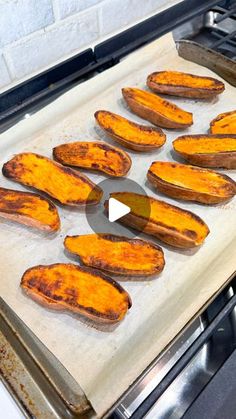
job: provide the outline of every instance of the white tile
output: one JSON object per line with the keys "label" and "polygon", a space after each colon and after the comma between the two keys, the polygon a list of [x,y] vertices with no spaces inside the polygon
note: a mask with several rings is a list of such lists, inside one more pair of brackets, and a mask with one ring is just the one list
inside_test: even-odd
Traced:
{"label": "white tile", "polygon": [[30,39],[18,43],[18,44],[8,48],[6,54],[11,63],[11,71],[14,75],[14,79],[20,79],[26,75],[41,69],[53,63],[74,51],[82,49],[87,46],[98,37],[98,21],[97,12],[92,10],[82,14],[73,21],[68,22],[58,25],[36,35]]}
{"label": "white tile", "polygon": [[103,0],[53,0],[57,3],[57,7],[59,12],[59,17],[62,19],[69,16],[79,12],[85,9],[100,3]]}
{"label": "white tile", "polygon": [[9,75],[7,67],[4,59],[2,54],[0,54],[0,88],[5,86],[9,84],[11,81],[10,75]]}
{"label": "white tile", "polygon": [[101,35],[104,35],[122,28],[123,27],[130,24],[138,19],[145,19],[148,14],[158,12],[158,10],[169,2],[166,0],[147,0],[143,1],[129,0],[107,0],[101,4]]}
{"label": "white tile", "polygon": [[19,39],[31,33],[47,26],[53,22],[54,18],[51,0],[9,0],[5,1],[0,1],[0,48]]}

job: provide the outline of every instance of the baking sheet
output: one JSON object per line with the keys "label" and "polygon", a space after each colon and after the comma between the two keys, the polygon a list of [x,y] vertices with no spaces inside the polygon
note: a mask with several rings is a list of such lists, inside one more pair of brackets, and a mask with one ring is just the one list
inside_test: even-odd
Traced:
{"label": "baking sheet", "polygon": [[[203,246],[195,251],[175,251],[163,246],[166,260],[165,270],[158,278],[143,282],[126,282],[122,284],[132,297],[133,306],[122,323],[110,332],[100,331],[82,323],[73,316],[48,310],[42,307],[23,294],[19,286],[22,274],[30,266],[60,262],[71,262],[64,252],[63,241],[66,234],[86,234],[91,232],[83,210],[59,209],[62,225],[61,231],[52,237],[0,219],[0,244],[1,248],[0,261],[1,271],[0,294],[30,328],[57,357],[79,383],[99,417],[109,408],[134,380],[175,336],[213,294],[220,288],[235,269],[236,251],[236,203],[235,199],[227,204],[211,207],[190,203],[177,202],[159,195],[160,198],[193,211],[205,220],[211,232]],[[74,88],[36,114],[18,124],[0,136],[1,165],[16,153],[26,151],[36,152],[50,157],[53,146],[67,141],[105,139],[95,127],[93,115],[96,110],[105,109],[120,113],[131,119],[141,122],[139,118],[129,112],[122,102],[120,88],[126,86],[145,87],[146,74],[163,69],[172,69],[199,74],[214,75],[211,71],[178,57],[171,35],[169,34],[134,53],[113,68]],[[172,99],[175,103],[194,113],[194,126],[184,132],[193,133],[202,133],[207,132],[210,120],[220,112],[234,110],[236,103],[236,89],[226,83],[226,90],[220,97],[209,102],[178,99]],[[134,162],[128,177],[139,183],[149,195],[158,197],[146,182],[146,172],[153,160],[173,160],[170,142],[184,131],[166,131],[167,141],[162,150],[149,153],[128,152]],[[19,189],[25,189],[1,176],[1,186]],[[100,174],[89,174],[90,178],[97,183],[104,179]],[[227,171],[228,175],[235,179],[235,172]]]}

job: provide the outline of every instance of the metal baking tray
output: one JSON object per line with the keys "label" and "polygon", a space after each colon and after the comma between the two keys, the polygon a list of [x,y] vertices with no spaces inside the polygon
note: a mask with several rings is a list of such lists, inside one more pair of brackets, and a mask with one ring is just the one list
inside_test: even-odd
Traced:
{"label": "metal baking tray", "polygon": [[[75,418],[79,417],[88,418],[94,417],[95,413],[86,397],[78,384],[60,363],[13,312],[1,298],[0,300],[0,352],[1,362],[0,366],[2,378],[5,384],[19,405],[26,416],[39,418],[52,417]],[[228,60],[214,52],[211,51],[209,55],[207,49],[198,45],[197,50],[202,52],[202,54],[197,54],[199,58],[198,62],[202,65],[208,66],[209,60],[214,63],[214,70],[224,77],[224,70],[228,65]],[[187,41],[180,41],[178,50],[181,56],[190,60],[197,61],[196,55],[196,45]],[[185,327],[185,331],[189,326],[211,302],[216,297],[216,293],[200,311],[191,320]],[[157,363],[169,349],[173,343],[173,341],[158,358],[152,362]],[[236,83],[236,75],[234,71],[232,84]],[[224,288],[229,282],[231,277],[225,280]],[[180,338],[184,331],[183,329],[175,340]]]}

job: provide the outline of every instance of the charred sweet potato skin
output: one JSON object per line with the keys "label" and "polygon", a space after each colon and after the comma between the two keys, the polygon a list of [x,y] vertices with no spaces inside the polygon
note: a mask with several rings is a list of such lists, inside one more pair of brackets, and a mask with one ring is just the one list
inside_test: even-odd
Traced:
{"label": "charred sweet potato skin", "polygon": [[213,134],[235,134],[236,136],[236,110],[233,111],[220,114],[214,119],[211,121],[210,126],[210,133]]}
{"label": "charred sweet potato skin", "polygon": [[103,110],[99,110],[94,115],[96,120],[98,124],[110,137],[124,146],[130,149],[138,151],[147,151],[159,148],[164,144],[166,140],[166,136],[160,128],[147,126],[138,124],[127,119],[121,116],[111,112]]}
{"label": "charred sweet potato skin", "polygon": [[29,269],[23,274],[21,281],[21,286],[26,293],[30,295],[33,299],[50,308],[76,313],[80,314],[99,323],[115,323],[121,321],[131,306],[131,301],[127,292],[117,283],[112,279],[97,271],[71,264],[59,263],[45,266],[43,265],[36,266]]}
{"label": "charred sweet potato skin", "polygon": [[18,222],[32,227],[51,232],[57,231],[60,227],[60,219],[55,205],[46,199],[36,194],[3,188],[1,186],[0,191],[0,217]]}
{"label": "charred sweet potato skin", "polygon": [[199,168],[195,166],[181,164],[169,162],[153,162],[148,171],[147,177],[152,184],[161,192],[176,199],[180,199],[190,201],[194,201],[206,204],[216,204],[230,200],[236,194],[236,184],[232,179],[225,175],[207,169]]}
{"label": "charred sweet potato skin", "polygon": [[4,176],[22,184],[44,192],[61,203],[61,204],[74,206],[86,204],[97,204],[100,200],[102,196],[102,190],[98,187],[84,175],[70,168],[61,165],[46,157],[32,153],[22,153],[14,156],[13,158],[3,165],[2,171]]}
{"label": "charred sweet potato skin", "polygon": [[100,171],[114,177],[121,177],[127,174],[131,166],[131,160],[128,154],[125,152],[104,142],[75,142],[59,145],[53,149],[53,158],[63,165],[75,166],[76,167]]}
{"label": "charred sweet potato skin", "polygon": [[95,234],[76,236],[67,236],[65,239],[64,244],[67,250],[79,256],[83,263],[88,266],[104,271],[111,274],[130,276],[148,276],[160,273],[163,269],[165,264],[163,251],[160,247],[152,243],[143,240],[135,239],[130,239],[126,237],[118,236],[110,234],[100,233],[99,235]]}
{"label": "charred sweet potato skin", "polygon": [[176,153],[177,153],[191,164],[203,167],[215,168],[236,169],[236,135],[211,134],[213,135],[201,135],[181,136],[173,141],[173,147]]}
{"label": "charred sweet potato skin", "polygon": [[216,79],[211,77],[207,77],[199,76],[191,74],[174,71],[163,71],[159,72],[155,72],[149,75],[147,79],[147,84],[150,89],[158,93],[177,96],[190,98],[199,99],[211,98],[223,92],[225,88],[224,83]]}
{"label": "charred sweet potato skin", "polygon": [[[187,249],[201,245],[209,233],[209,228],[202,219],[193,213],[162,201],[143,195],[130,192],[114,192],[110,196],[127,205],[131,208],[130,213],[120,218],[120,222],[128,226],[156,237],[163,242],[175,247]],[[108,205],[106,201],[105,205],[106,209]],[[150,209],[150,213],[149,213],[148,205]]]}
{"label": "charred sweet potato skin", "polygon": [[154,124],[161,127],[175,129],[181,128],[183,129],[188,127],[193,124],[193,117],[191,113],[187,112],[173,104],[173,103],[163,99],[157,95],[140,89],[134,88],[123,88],[122,93],[125,100],[132,112]]}

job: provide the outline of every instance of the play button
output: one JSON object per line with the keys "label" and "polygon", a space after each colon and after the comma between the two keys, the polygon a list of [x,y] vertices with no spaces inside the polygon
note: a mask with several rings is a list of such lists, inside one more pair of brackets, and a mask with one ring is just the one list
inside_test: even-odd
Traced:
{"label": "play button", "polygon": [[110,222],[114,222],[126,215],[130,212],[130,207],[122,203],[116,199],[114,198],[109,198],[108,205],[108,218]]}
{"label": "play button", "polygon": [[[106,233],[124,236],[131,238],[136,237],[141,233],[122,224],[122,217],[130,213],[131,210],[129,206],[110,196],[112,193],[119,192],[131,192],[137,194],[146,195],[145,190],[137,183],[130,179],[124,178],[109,178],[97,184],[103,191],[103,196],[101,202],[97,205],[92,206],[87,204],[86,209],[86,216],[88,224],[94,233]],[[145,208],[145,216],[147,213],[147,220],[150,213],[150,208]],[[108,202],[107,210],[104,209],[104,202]],[[145,227],[145,223],[144,221],[142,228],[143,230]],[[92,231],[88,231],[88,233]]]}

